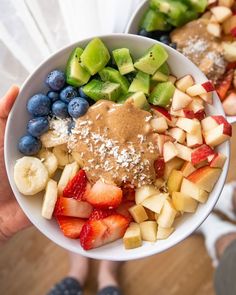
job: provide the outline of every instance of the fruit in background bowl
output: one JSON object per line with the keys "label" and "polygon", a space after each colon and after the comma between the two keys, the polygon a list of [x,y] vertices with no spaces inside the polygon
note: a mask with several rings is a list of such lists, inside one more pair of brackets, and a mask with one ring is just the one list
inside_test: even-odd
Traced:
{"label": "fruit in background bowl", "polygon": [[[182,56],[150,40],[139,37],[121,35],[125,42],[109,45],[109,36],[96,41],[80,43],[79,47],[85,55],[84,63],[88,63],[91,72],[97,70],[98,74],[93,75],[81,86],[74,86],[75,81],[81,81],[80,70],[88,70],[82,63],[73,74],[73,85],[68,85],[67,70],[65,70],[66,82],[56,95],[53,88],[41,93],[50,99],[50,108],[47,117],[49,130],[42,129],[37,141],[43,145],[40,151],[32,151],[31,160],[41,164],[24,168],[24,162],[16,172],[16,182],[11,184],[20,201],[30,208],[26,214],[34,213],[33,219],[37,218],[39,227],[44,224],[46,231],[52,231],[53,235],[46,233],[54,240],[71,250],[82,253],[82,247],[88,251],[85,255],[102,258],[108,257],[118,243],[121,255],[116,259],[130,259],[144,255],[137,249],[133,249],[142,243],[143,247],[150,247],[148,241],[153,242],[160,239],[168,247],[176,238],[180,240],[184,237],[178,234],[188,221],[195,219],[195,225],[189,222],[188,227],[194,226],[201,221],[203,217],[187,216],[175,219],[183,211],[196,211],[196,216],[203,210],[205,218],[216,199],[215,195],[211,195],[209,201],[202,206],[197,206],[198,202],[207,202],[209,186],[214,187],[218,175],[222,182],[228,163],[227,159],[224,167],[224,154],[228,155],[226,142],[219,146],[219,151],[207,155],[201,164],[224,173],[214,174],[214,180],[210,173],[204,173],[203,179],[193,177],[192,182],[195,186],[195,193],[193,197],[186,193],[181,193],[182,182],[188,180],[192,173],[202,168],[191,162],[191,156],[194,151],[201,148],[202,144],[187,146],[188,138],[200,129],[202,136],[201,121],[194,116],[199,111],[204,110],[208,119],[213,107],[208,108],[204,100],[199,97],[192,97],[185,92],[195,84],[201,86],[206,80],[189,62],[184,72],[180,67],[176,67],[176,56],[182,63],[186,62]],[[127,61],[129,72],[133,67],[137,73],[122,75],[119,68],[123,71],[126,64],[121,65],[118,57],[116,66],[112,62],[108,65],[106,45],[109,46],[109,56],[114,56],[113,51],[129,54]],[[102,64],[94,65],[89,62],[87,48],[92,55],[97,46],[101,46],[100,50],[105,54]],[[38,202],[37,208],[42,212],[42,218],[31,205],[41,197],[27,198],[23,194],[29,195],[34,190],[44,196],[42,209]],[[47,72],[52,72],[53,67],[62,70],[64,66],[72,63],[68,61],[76,45],[66,50],[62,66],[50,66]],[[63,118],[56,115],[52,107],[58,101],[68,106]],[[31,188],[27,192],[27,183],[32,175],[38,175],[35,170],[40,166],[41,184],[30,182]],[[128,40],[137,38],[146,44],[137,51]],[[85,107],[75,104],[76,115],[70,111],[70,104],[75,100],[84,103]],[[18,179],[26,168],[25,182],[26,186],[20,187]],[[179,110],[172,110],[174,92],[181,93],[174,98]],[[223,119],[218,118],[212,128],[223,125]],[[109,243],[122,238],[129,252],[119,242]],[[41,76],[42,85],[48,75],[44,70]],[[160,250],[159,244],[155,243],[154,254]],[[24,126],[22,124],[17,137],[22,135]],[[12,157],[14,161],[23,156],[18,153],[16,157]],[[171,146],[170,150],[175,152],[170,155],[166,146]],[[42,219],[56,219],[58,226],[52,221]],[[148,54],[153,55],[155,60],[149,60]],[[28,95],[28,99],[36,92],[33,90]],[[134,93],[129,92],[130,86],[135,81],[132,87]],[[175,81],[181,81],[179,88]],[[222,183],[216,184],[216,191]],[[20,190],[22,195],[16,190],[16,185]],[[202,77],[197,76],[191,67]],[[127,50],[123,50],[127,41]]]}

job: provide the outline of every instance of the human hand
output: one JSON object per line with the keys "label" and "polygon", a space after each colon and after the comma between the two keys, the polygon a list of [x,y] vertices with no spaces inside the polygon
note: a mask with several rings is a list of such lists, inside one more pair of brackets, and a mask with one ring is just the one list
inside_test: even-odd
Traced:
{"label": "human hand", "polygon": [[5,167],[4,158],[4,137],[5,129],[7,118],[19,92],[19,88],[16,86],[12,86],[2,99],[0,99],[0,245],[7,240],[16,233],[30,225],[29,221],[19,206],[15,198],[10,186],[7,175]]}

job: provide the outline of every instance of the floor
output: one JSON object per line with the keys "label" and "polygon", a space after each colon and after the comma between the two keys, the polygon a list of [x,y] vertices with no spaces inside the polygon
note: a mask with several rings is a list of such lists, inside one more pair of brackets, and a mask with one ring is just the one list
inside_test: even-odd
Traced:
{"label": "floor", "polygon": [[[212,283],[213,271],[210,260],[205,250],[202,237],[197,235],[193,235],[175,247],[164,253],[142,260],[125,263],[122,267],[120,280],[125,295],[214,295],[213,287]],[[44,295],[51,286],[65,275],[68,268],[67,257],[66,251],[55,245],[42,235],[34,228],[30,228],[18,234],[14,238],[1,248],[0,257],[0,294],[9,295]],[[89,295],[96,294],[96,272],[98,265],[98,261],[92,261],[90,278],[86,285],[85,295]],[[228,181],[235,179],[236,155],[236,150],[232,150],[229,175],[228,176]],[[232,141],[232,146],[236,147],[236,124],[233,129],[234,137]]]}

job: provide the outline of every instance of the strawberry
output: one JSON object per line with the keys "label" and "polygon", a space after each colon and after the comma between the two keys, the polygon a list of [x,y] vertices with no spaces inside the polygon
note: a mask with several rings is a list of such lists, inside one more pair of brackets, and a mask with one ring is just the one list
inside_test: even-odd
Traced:
{"label": "strawberry", "polygon": [[115,213],[115,211],[113,210],[108,210],[110,209],[104,210],[98,209],[94,209],[89,218],[89,220],[98,220],[103,219]]}
{"label": "strawberry", "polygon": [[230,88],[231,84],[233,79],[234,73],[233,69],[231,69],[225,74],[223,80],[219,82],[217,86],[216,85],[216,90],[222,102],[226,97],[227,93]]}
{"label": "strawberry", "polygon": [[79,200],[83,200],[90,189],[90,185],[87,179],[87,177],[85,171],[81,169],[67,185],[63,192],[63,196],[69,198],[73,198]]}
{"label": "strawberry", "polygon": [[125,201],[123,202],[122,202],[118,208],[117,207],[116,212],[128,218],[129,218],[130,221],[134,220],[133,219],[128,210],[130,210],[128,209],[135,205],[135,202],[133,201]]}
{"label": "strawberry", "polygon": [[78,218],[61,216],[57,216],[56,218],[61,230],[66,237],[73,239],[78,239],[80,235],[82,229],[86,221],[83,219]]}
{"label": "strawberry", "polygon": [[122,200],[122,194],[123,196],[122,190],[118,187],[114,185],[105,183],[101,180],[98,180],[93,186],[87,196],[86,199],[93,207],[103,209],[110,209],[117,208],[121,202]]}
{"label": "strawberry", "polygon": [[125,184],[122,188],[123,195],[123,199],[129,201],[134,201],[135,199],[135,191],[134,187],[130,184]]}
{"label": "strawberry", "polygon": [[72,198],[68,198],[60,197],[57,200],[56,205],[54,211],[54,215],[59,216],[68,216],[73,217],[88,218],[92,212],[92,206],[87,202],[83,201],[79,201]]}
{"label": "strawberry", "polygon": [[157,158],[159,159],[155,160],[154,164],[154,168],[156,173],[156,178],[160,178],[163,177],[165,168],[165,163],[163,158]]}
{"label": "strawberry", "polygon": [[114,241],[120,238],[122,238],[129,224],[128,218],[118,214],[113,214],[101,220],[90,220],[85,223],[81,231],[80,236],[80,242],[82,247],[86,250],[92,249],[106,244]]}

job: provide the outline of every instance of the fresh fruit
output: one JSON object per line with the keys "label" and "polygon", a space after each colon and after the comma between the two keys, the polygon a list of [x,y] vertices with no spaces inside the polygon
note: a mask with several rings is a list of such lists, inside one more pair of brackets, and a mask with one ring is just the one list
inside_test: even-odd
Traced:
{"label": "fresh fruit", "polygon": [[53,115],[59,118],[64,119],[69,117],[68,109],[68,105],[64,102],[59,100],[57,101],[55,101],[52,106],[52,111]]}
{"label": "fresh fruit", "polygon": [[135,189],[133,185],[127,184],[122,187],[123,196],[123,200],[126,201],[135,201]]}
{"label": "fresh fruit", "polygon": [[72,52],[68,60],[66,67],[66,80],[68,84],[74,86],[74,87],[78,87],[83,85],[87,83],[89,81],[90,75],[81,65],[80,62],[80,57],[82,54],[84,49],[77,47]]}
{"label": "fresh fruit", "polygon": [[42,144],[40,140],[30,135],[25,135],[19,139],[18,146],[18,150],[23,154],[27,156],[32,156],[37,154],[38,153],[42,146]]}
{"label": "fresh fruit", "polygon": [[63,72],[59,70],[55,70],[51,72],[47,75],[46,83],[52,90],[57,91],[61,90],[64,86],[65,82],[65,76],[64,72]]}
{"label": "fresh fruit", "polygon": [[221,80],[216,86],[216,90],[222,102],[226,97],[227,93],[230,88],[233,78],[234,71],[232,70],[230,70],[224,75],[223,80]]}
{"label": "fresh fruit", "polygon": [[172,128],[168,130],[168,134],[169,134],[178,142],[182,144],[185,142],[186,137],[186,133],[181,129],[177,127],[173,128]]}
{"label": "fresh fruit", "polygon": [[110,58],[110,55],[108,50],[102,41],[98,38],[95,38],[89,42],[80,57],[80,61],[82,65],[90,74],[90,75],[94,75],[105,67],[108,62]]}
{"label": "fresh fruit", "polygon": [[187,142],[187,146],[191,148],[197,147],[198,146],[202,144],[203,144],[203,142],[202,131],[200,122],[196,120],[196,121],[198,125],[198,127],[194,134],[191,134],[187,133],[186,138]]}
{"label": "fresh fruit", "polygon": [[51,101],[49,97],[43,94],[39,93],[40,94],[36,94],[29,99],[27,103],[27,109],[29,113],[35,117],[46,116],[50,114]]}
{"label": "fresh fruit", "polygon": [[167,60],[168,56],[167,52],[166,51],[163,46],[159,45],[160,44],[155,44],[149,49],[148,50],[145,55],[138,60],[134,63],[135,68],[143,72],[148,74],[153,75],[160,66]]}
{"label": "fresh fruit", "polygon": [[232,11],[227,7],[223,6],[217,6],[212,8],[211,7],[211,11],[214,16],[219,23],[222,23],[228,18],[232,15]]}
{"label": "fresh fruit", "polygon": [[145,185],[138,188],[136,189],[135,194],[135,201],[137,205],[142,203],[145,199],[151,196],[151,195],[158,194],[159,192],[155,187],[154,185]]}
{"label": "fresh fruit", "polygon": [[58,161],[56,157],[51,151],[45,149],[41,149],[38,155],[38,156],[48,171],[49,177],[52,177],[56,171],[58,167]]}
{"label": "fresh fruit", "polygon": [[[127,100],[132,100],[135,107],[136,106],[138,108],[149,111],[150,110],[150,106],[148,102],[144,93],[142,92],[137,92],[133,93],[133,94],[129,96]],[[119,101],[118,102],[119,104]]]}
{"label": "fresh fruit", "polygon": [[[224,164],[226,160],[227,159],[225,155],[220,153],[215,153],[211,159],[210,159],[209,163],[210,167],[219,168],[223,168]],[[208,159],[209,161],[209,156]]]}
{"label": "fresh fruit", "polygon": [[233,43],[228,42],[224,42],[223,45],[224,52],[223,55],[224,53],[224,58],[229,62],[235,62],[236,60],[236,51],[235,53],[236,46],[236,42],[231,42]]}
{"label": "fresh fruit", "polygon": [[158,189],[164,186],[165,184],[165,180],[163,178],[159,178],[155,180],[157,181],[154,182],[155,187]]}
{"label": "fresh fruit", "polygon": [[230,8],[233,6],[234,2],[234,0],[219,0],[219,6],[224,6]]}
{"label": "fresh fruit", "polygon": [[89,107],[88,101],[80,97],[79,98],[75,98],[70,101],[68,105],[68,111],[71,117],[76,119],[84,115],[87,111]]}
{"label": "fresh fruit", "polygon": [[[64,190],[68,184],[70,180],[72,180],[78,171],[79,170],[79,166],[78,166],[77,162],[72,162],[74,163],[68,164],[65,166],[58,183],[58,194],[61,195],[62,195]],[[67,197],[66,192],[65,193],[64,197]],[[71,197],[73,196],[68,196]]]}
{"label": "fresh fruit", "polygon": [[170,124],[171,124],[172,119],[170,114],[164,107],[156,106],[152,106],[152,109],[155,114],[159,117],[164,117],[169,125]]}
{"label": "fresh fruit", "polygon": [[176,123],[176,126],[182,129],[188,133],[193,134],[198,130],[199,126],[199,122],[196,120],[194,120],[186,118],[179,118]]}
{"label": "fresh fruit", "polygon": [[46,168],[39,159],[38,159],[34,157],[23,157],[18,160],[17,161],[14,167],[14,180],[17,187],[20,192],[25,195],[33,195],[38,193],[45,189],[46,186],[48,181],[48,172]]}
{"label": "fresh fruit", "polygon": [[220,124],[220,125],[204,133],[204,137],[206,144],[207,144],[212,147],[214,147],[230,139],[231,135],[231,131],[223,124]]}
{"label": "fresh fruit", "polygon": [[67,104],[73,99],[73,98],[78,97],[78,93],[75,87],[69,86],[65,87],[60,93],[60,100]]}
{"label": "fresh fruit", "polygon": [[219,38],[220,36],[221,38],[221,28],[220,24],[216,23],[210,23],[207,25],[207,29],[208,33],[209,33],[215,37]]}
{"label": "fresh fruit", "polygon": [[44,133],[48,131],[49,127],[49,122],[47,118],[48,117],[38,117],[30,120],[27,125],[27,130],[31,135],[35,137],[39,137]]}
{"label": "fresh fruit", "polygon": [[208,197],[208,193],[204,190],[200,188],[199,187],[198,185],[192,182],[185,178],[184,177],[181,187],[180,192],[192,198],[201,203],[205,203],[207,201]]}
{"label": "fresh fruit", "polygon": [[168,126],[166,120],[165,121],[164,117],[158,117],[160,118],[155,118],[150,121],[151,126],[155,132],[161,133],[165,132],[168,128]]}
{"label": "fresh fruit", "polygon": [[177,156],[182,159],[186,161],[191,161],[191,154],[192,150],[188,147],[184,145],[177,143],[174,144],[177,151]]}
{"label": "fresh fruit", "polygon": [[187,160],[182,167],[181,170],[181,171],[184,177],[187,177],[195,171],[196,169],[191,162],[187,162]]}
{"label": "fresh fruit", "polygon": [[181,166],[182,168],[184,162],[183,160],[178,158],[175,158],[171,160],[165,164],[165,169],[163,178],[166,180],[168,180],[170,174],[173,169],[177,169],[177,170],[181,169]]}
{"label": "fresh fruit", "polygon": [[218,125],[218,124],[214,118],[213,116],[208,116],[210,117],[207,117],[201,121],[202,128],[204,132],[208,131],[217,127]]}
{"label": "fresh fruit", "polygon": [[46,189],[43,200],[42,211],[42,216],[47,219],[51,219],[53,214],[54,209],[57,201],[57,182],[51,179],[50,178],[47,184]]}
{"label": "fresh fruit", "polygon": [[193,213],[196,211],[198,204],[198,202],[189,196],[183,193],[179,192],[173,192],[172,197],[173,204],[176,210],[183,212]]}
{"label": "fresh fruit", "polygon": [[215,90],[213,84],[209,81],[206,82],[201,84],[196,84],[190,87],[186,90],[186,93],[191,96],[196,96],[208,93],[209,92],[211,92]]}
{"label": "fresh fruit", "polygon": [[43,147],[47,148],[51,148],[57,146],[62,145],[67,143],[69,137],[67,133],[66,135],[58,132],[54,132],[53,130],[49,130],[49,131],[43,134],[40,138],[40,139],[42,143]]}
{"label": "fresh fruit", "polygon": [[83,87],[83,90],[86,95],[95,101],[97,101],[101,99],[103,99],[115,101],[119,98],[121,91],[121,89],[120,84],[116,83],[107,82],[103,82],[99,80],[93,79],[87,84]]}
{"label": "fresh fruit", "polygon": [[117,214],[113,214],[101,220],[91,220],[86,222],[83,227],[80,234],[80,242],[82,247],[86,250],[92,249],[106,244],[114,241],[118,239],[123,237],[127,228],[129,224],[128,219],[121,215]]}
{"label": "fresh fruit", "polygon": [[223,107],[227,115],[232,116],[236,114],[236,94],[235,92],[231,92],[225,99],[223,102]]}
{"label": "fresh fruit", "polygon": [[173,232],[174,230],[174,228],[165,228],[158,226],[157,235],[157,240],[167,239]]}
{"label": "fresh fruit", "polygon": [[129,212],[134,220],[135,222],[140,223],[148,219],[148,216],[144,208],[141,204],[137,204],[139,205],[135,205],[130,208],[129,207]]}
{"label": "fresh fruit", "polygon": [[181,91],[177,89],[175,89],[175,90],[172,101],[172,109],[175,111],[180,110],[186,107],[192,102],[192,98],[188,95]]}
{"label": "fresh fruit", "polygon": [[157,225],[156,221],[145,221],[141,223],[140,222],[140,227],[142,240],[147,241],[154,242],[156,241],[157,231]]}
{"label": "fresh fruit", "polygon": [[74,161],[72,156],[69,152],[66,144],[62,145],[61,145],[54,147],[52,151],[55,156],[56,156],[58,163],[59,167],[63,167],[70,163],[72,163]]}
{"label": "fresh fruit", "polygon": [[147,74],[140,71],[138,71],[137,75],[136,75],[131,84],[128,90],[130,92],[138,92],[140,91],[146,94],[149,94],[150,84],[150,76]]}
{"label": "fresh fruit", "polygon": [[109,184],[104,183],[102,180],[98,180],[92,187],[88,194],[87,193],[86,200],[94,207],[104,209],[110,209],[117,208],[120,204],[121,203],[123,194],[121,189],[115,185]]}
{"label": "fresh fruit", "polygon": [[66,237],[73,239],[78,239],[80,236],[81,231],[85,223],[85,220],[80,218],[69,217],[65,216],[57,216],[56,218],[61,230]]}
{"label": "fresh fruit", "polygon": [[155,11],[152,9],[148,9],[144,15],[142,20],[141,23],[140,27],[144,29],[148,32],[153,31],[158,31],[156,30],[163,31],[167,31],[171,29],[171,25],[167,22],[165,15],[160,12],[156,10]]}
{"label": "fresh fruit", "polygon": [[142,245],[142,241],[141,234],[140,225],[136,223],[132,222],[127,229],[123,237],[123,242],[126,249],[133,249],[141,246]]}
{"label": "fresh fruit", "polygon": [[92,206],[87,202],[83,201],[79,201],[73,198],[63,197],[59,197],[57,200],[54,212],[54,215],[59,216],[66,216],[84,218],[89,218],[93,210]]}
{"label": "fresh fruit", "polygon": [[149,197],[142,202],[142,206],[149,209],[154,212],[159,214],[161,211],[164,205],[165,201],[168,197],[168,194],[166,193],[160,193],[160,192],[156,194]]}
{"label": "fresh fruit", "polygon": [[176,86],[180,91],[184,92],[190,87],[194,85],[194,80],[192,76],[191,75],[187,75],[183,77],[176,81]]}
{"label": "fresh fruit", "polygon": [[119,48],[121,49],[116,49],[112,51],[113,57],[115,61],[121,75],[125,75],[131,72],[135,71],[135,70],[130,52],[128,48]]}
{"label": "fresh fruit", "polygon": [[223,30],[226,35],[230,34],[232,30],[236,27],[236,15],[233,15],[226,20],[224,22],[222,25]]}
{"label": "fresh fruit", "polygon": [[207,160],[208,156],[214,154],[214,150],[212,148],[205,144],[202,145],[194,150],[193,151],[191,155],[191,163],[194,165],[198,164],[206,160]]}
{"label": "fresh fruit", "polygon": [[[116,210],[116,212],[130,219],[130,221],[132,221],[132,217],[129,212],[129,209],[136,204],[135,203],[134,201],[123,201]],[[110,209],[109,211],[111,211]]]}
{"label": "fresh fruit", "polygon": [[90,216],[89,215],[89,220],[100,220],[105,218],[115,213],[115,210],[111,210],[107,209],[108,210],[97,209],[93,209],[93,210]]}
{"label": "fresh fruit", "polygon": [[181,171],[173,169],[171,172],[167,182],[167,187],[170,194],[172,194],[174,192],[179,192],[180,190],[181,185],[183,178],[183,173]]}
{"label": "fresh fruit", "polygon": [[154,164],[154,168],[156,173],[156,177],[157,179],[163,177],[165,168],[165,163],[163,158],[157,158],[159,159],[155,160]]}
{"label": "fresh fruit", "polygon": [[176,209],[173,207],[172,203],[168,200],[166,200],[162,210],[158,218],[157,222],[160,227],[166,228],[170,228],[173,224],[175,217],[177,213]]}
{"label": "fresh fruit", "polygon": [[164,143],[163,151],[163,155],[165,163],[171,160],[177,156],[178,154],[178,152],[175,146],[172,142],[169,141],[169,142]]}
{"label": "fresh fruit", "polygon": [[164,82],[168,81],[168,75],[166,75],[159,71],[159,69],[158,69],[151,78],[152,81],[160,82]]}
{"label": "fresh fruit", "polygon": [[211,192],[221,173],[221,169],[217,168],[212,168],[208,166],[206,166],[198,169],[189,176],[188,175],[188,180],[194,183],[200,188],[203,190],[206,190],[207,192]]}
{"label": "fresh fruit", "polygon": [[154,88],[149,97],[149,102],[154,105],[157,105],[162,107],[166,107],[170,105],[170,101],[174,94],[175,88],[172,82],[164,82],[162,83],[158,83],[156,87]]}
{"label": "fresh fruit", "polygon": [[57,100],[59,99],[59,93],[55,91],[48,91],[47,96],[50,98],[51,102],[52,103],[53,103]]}

